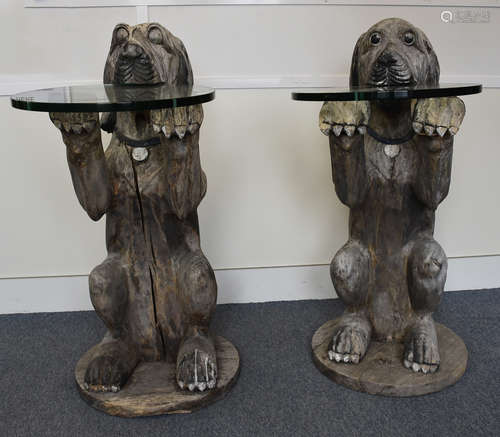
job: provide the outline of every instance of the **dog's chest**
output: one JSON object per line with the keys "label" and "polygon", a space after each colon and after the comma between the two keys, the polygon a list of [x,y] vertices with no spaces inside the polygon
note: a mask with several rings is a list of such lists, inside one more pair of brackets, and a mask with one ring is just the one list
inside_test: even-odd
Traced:
{"label": "dog's chest", "polygon": [[415,178],[416,168],[416,155],[413,142],[411,141],[396,145],[390,145],[384,144],[374,139],[368,135],[365,135],[364,145],[365,155],[365,162],[371,196],[376,203],[384,205],[384,207],[399,211],[404,210],[408,194],[411,191],[410,187]]}
{"label": "dog's chest", "polygon": [[410,183],[414,178],[416,166],[416,156],[413,142],[409,141],[401,144],[390,145],[379,142],[369,135],[365,135],[364,142],[365,157],[367,173],[371,182],[376,182],[383,185],[388,184],[392,185],[397,184],[404,185]]}
{"label": "dog's chest", "polygon": [[[165,160],[166,161],[165,150],[160,145],[146,148],[133,148],[120,143],[117,140],[112,151],[108,156],[108,165],[110,168],[114,195],[120,198],[136,198],[138,194],[154,199],[163,197],[164,193],[168,191]],[[142,155],[136,152],[142,152]]]}

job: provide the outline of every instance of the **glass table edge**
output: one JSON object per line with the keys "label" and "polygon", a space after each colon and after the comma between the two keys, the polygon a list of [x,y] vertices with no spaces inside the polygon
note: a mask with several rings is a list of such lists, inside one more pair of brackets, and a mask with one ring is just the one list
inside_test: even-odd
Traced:
{"label": "glass table edge", "polygon": [[191,106],[209,102],[215,99],[215,90],[213,90],[201,95],[181,97],[169,99],[164,99],[152,101],[137,101],[118,103],[55,103],[31,101],[27,99],[16,99],[15,96],[22,96],[30,91],[10,96],[11,106],[16,109],[40,112],[117,112],[149,110]]}
{"label": "glass table edge", "polygon": [[361,91],[327,92],[315,92],[310,90],[306,91],[295,90],[291,92],[292,100],[301,101],[352,101],[375,100],[391,100],[421,98],[445,97],[469,95],[482,93],[483,84],[464,84],[464,86],[459,86],[447,88],[435,88],[431,90],[419,89],[385,90]]}

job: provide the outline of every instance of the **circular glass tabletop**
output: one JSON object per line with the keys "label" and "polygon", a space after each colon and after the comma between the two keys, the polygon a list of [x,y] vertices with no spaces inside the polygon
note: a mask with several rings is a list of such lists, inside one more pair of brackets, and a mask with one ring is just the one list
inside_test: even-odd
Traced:
{"label": "circular glass tabletop", "polygon": [[424,86],[394,87],[372,88],[361,87],[341,88],[318,88],[306,89],[292,92],[292,99],[303,101],[349,101],[372,100],[387,100],[457,96],[480,93],[482,90],[482,85],[478,84],[440,84],[434,87]]}
{"label": "circular glass tabletop", "polygon": [[146,86],[122,86],[103,84],[96,85],[70,86],[44,89],[25,92],[11,96],[11,103],[13,107],[25,110],[51,112],[111,112],[148,110],[187,106],[205,103],[215,98],[215,91],[211,88],[199,86],[191,86],[173,87],[165,84]]}

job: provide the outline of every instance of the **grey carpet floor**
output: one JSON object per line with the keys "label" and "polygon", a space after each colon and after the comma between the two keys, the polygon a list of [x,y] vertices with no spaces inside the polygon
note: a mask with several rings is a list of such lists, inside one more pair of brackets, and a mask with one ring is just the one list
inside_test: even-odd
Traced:
{"label": "grey carpet floor", "polygon": [[227,397],[204,409],[188,415],[176,415],[131,419],[111,417],[92,408],[79,398],[73,379],[73,369],[80,355],[99,340],[105,330],[93,312],[54,313],[0,316],[0,436],[239,436],[355,436],[359,435],[408,436],[500,436],[500,290],[446,293],[435,319],[453,329],[465,342],[469,351],[468,369],[461,381],[439,393],[413,398],[386,398],[355,392],[335,384],[317,371],[311,360],[310,345],[311,336],[318,326],[342,312],[342,306],[339,300],[284,302],[257,304],[219,305],[213,324],[214,329],[238,346],[242,360],[242,370],[237,384]]}

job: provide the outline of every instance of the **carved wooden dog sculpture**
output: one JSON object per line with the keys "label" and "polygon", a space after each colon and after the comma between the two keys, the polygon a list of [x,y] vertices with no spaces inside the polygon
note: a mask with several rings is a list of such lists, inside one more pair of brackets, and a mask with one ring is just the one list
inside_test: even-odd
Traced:
{"label": "carved wooden dog sculpture", "polygon": [[[320,128],[324,134],[329,135],[335,188],[340,200],[350,208],[350,239],[336,254],[331,264],[331,276],[337,292],[347,307],[333,335],[329,358],[338,362],[357,363],[363,358],[371,338],[381,341],[406,341],[403,363],[406,367],[426,373],[437,371],[440,361],[436,332],[432,314],[439,303],[446,279],[447,259],[443,250],[433,237],[436,208],[448,193],[451,169],[453,138],[460,126],[465,113],[465,106],[459,98],[452,97],[417,100],[395,100],[388,102],[325,102],[320,113]],[[424,33],[406,21],[393,18],[378,22],[359,38],[353,54],[350,79],[351,86],[374,87],[416,85],[437,85],[439,80],[439,64],[431,45]],[[402,139],[383,143],[368,134],[366,126],[380,138]]]}
{"label": "carved wooden dog sculpture", "polygon": [[[109,329],[86,371],[85,382],[90,390],[117,391],[123,386],[139,362],[168,359],[177,360],[177,383],[182,388],[203,390],[216,387],[217,365],[213,340],[208,332],[209,319],[215,308],[217,291],[214,272],[200,249],[197,208],[206,191],[206,179],[200,165],[198,138],[203,115],[201,106],[166,110],[105,114],[101,123],[102,127],[114,132],[109,147],[103,151],[97,114],[76,113],[72,114],[54,113],[50,117],[62,133],[74,187],[80,203],[94,221],[106,214],[106,237],[108,258],[91,272],[89,281],[91,299],[96,311]],[[111,46],[104,73],[104,82],[118,84],[169,84],[173,86],[191,86],[193,78],[189,59],[182,42],[158,23],[133,25],[120,24],[114,29]]]}

